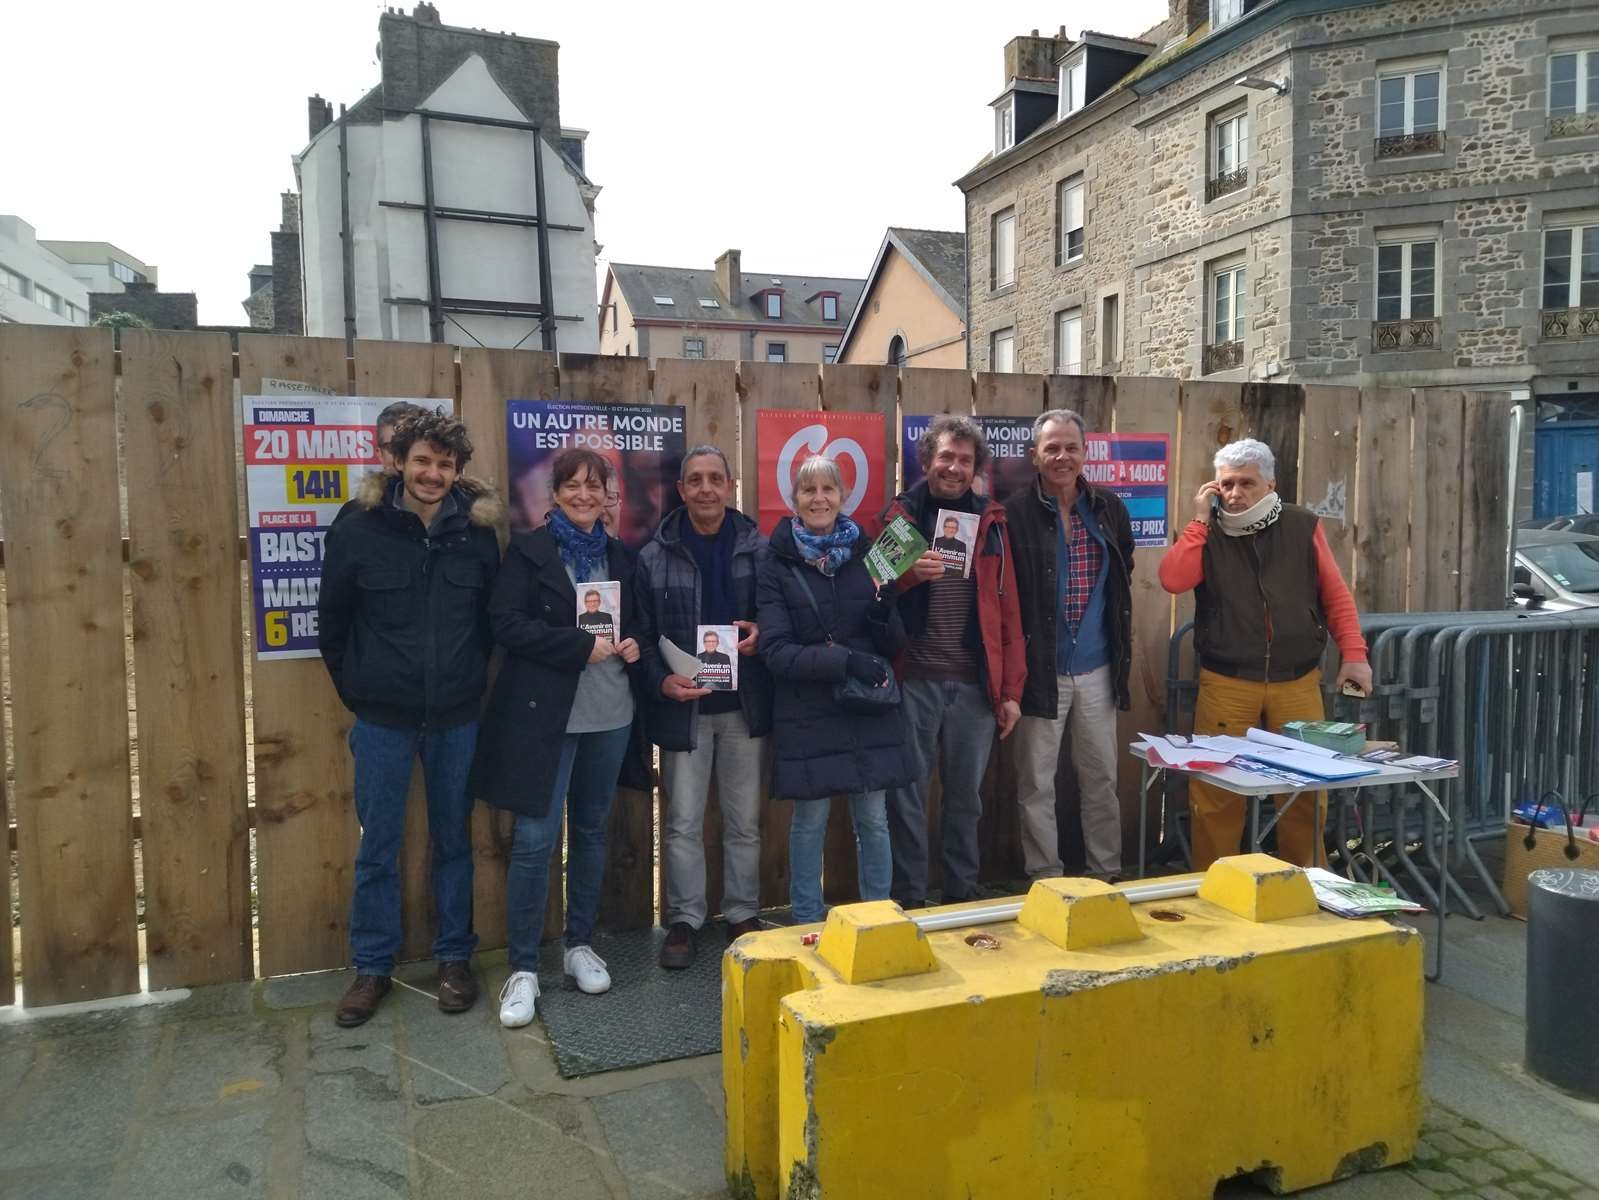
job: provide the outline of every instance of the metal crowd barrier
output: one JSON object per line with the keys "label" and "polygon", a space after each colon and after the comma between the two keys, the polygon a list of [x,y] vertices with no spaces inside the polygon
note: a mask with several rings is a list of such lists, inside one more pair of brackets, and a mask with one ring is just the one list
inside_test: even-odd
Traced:
{"label": "metal crowd barrier", "polygon": [[[1431,907],[1439,906],[1440,855],[1451,853],[1447,907],[1457,907],[1478,918],[1482,911],[1455,878],[1468,868],[1501,914],[1510,912],[1475,843],[1502,835],[1512,807],[1554,789],[1578,802],[1599,791],[1599,612],[1495,611],[1366,615],[1362,620],[1374,676],[1373,695],[1363,699],[1331,696],[1328,717],[1367,723],[1369,739],[1395,741],[1407,752],[1459,760],[1460,778],[1440,785],[1450,816],[1450,845],[1444,845],[1444,823],[1432,804],[1413,787],[1364,788],[1356,804],[1335,803],[1332,823],[1338,865],[1353,878],[1384,881]],[[1188,622],[1171,639],[1168,662],[1167,729],[1185,733],[1191,725],[1197,689],[1197,667],[1185,666],[1185,643],[1193,631]],[[1161,829],[1172,854],[1187,856],[1186,815],[1168,775],[1164,784]],[[1329,658],[1323,676],[1330,685],[1337,659]]]}

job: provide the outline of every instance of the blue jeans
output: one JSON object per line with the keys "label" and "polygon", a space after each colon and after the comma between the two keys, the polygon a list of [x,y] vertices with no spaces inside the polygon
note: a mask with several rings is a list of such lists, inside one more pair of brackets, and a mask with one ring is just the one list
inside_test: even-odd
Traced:
{"label": "blue jeans", "polygon": [[569,947],[590,943],[604,877],[610,807],[632,732],[630,724],[614,730],[564,735],[551,802],[544,817],[517,816],[507,878],[509,963],[513,971],[536,971],[546,908],[550,858],[559,845],[564,805],[569,819],[566,871],[566,920],[564,942]]}
{"label": "blue jeans", "polygon": [[350,930],[353,964],[359,974],[390,976],[402,942],[399,855],[405,824],[407,795],[416,758],[421,758],[426,788],[431,849],[431,886],[438,927],[432,953],[439,962],[470,959],[478,940],[472,928],[473,858],[469,826],[471,803],[466,786],[477,742],[478,725],[475,721],[443,730],[408,730],[379,725],[357,718],[348,737],[354,761],[354,801],[362,832],[355,864]]}
{"label": "blue jeans", "polygon": [[[824,921],[827,912],[822,893],[823,846],[831,803],[830,799],[794,801],[789,846],[791,879],[790,896],[793,919],[798,925]],[[892,862],[884,790],[850,794],[849,799],[851,820],[856,839],[859,894],[862,900],[888,899],[890,892]]]}

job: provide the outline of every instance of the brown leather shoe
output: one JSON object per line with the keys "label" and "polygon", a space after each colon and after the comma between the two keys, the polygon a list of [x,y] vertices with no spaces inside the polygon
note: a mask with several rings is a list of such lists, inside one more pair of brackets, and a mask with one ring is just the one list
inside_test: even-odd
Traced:
{"label": "brown leather shoe", "polygon": [[696,930],[686,922],[673,922],[661,949],[659,961],[663,968],[675,970],[684,969],[692,965],[696,956]]}
{"label": "brown leather shoe", "polygon": [[358,975],[339,1002],[334,1018],[337,1025],[348,1028],[362,1025],[371,1018],[381,1001],[391,991],[392,983],[388,976]]}
{"label": "brown leather shoe", "polygon": [[765,927],[758,917],[754,917],[728,924],[728,937],[730,942],[748,933],[757,932]]}
{"label": "brown leather shoe", "polygon": [[440,963],[438,971],[438,1007],[444,1013],[460,1013],[469,1010],[474,1004],[478,995],[478,984],[470,969],[469,962],[462,960],[453,960]]}

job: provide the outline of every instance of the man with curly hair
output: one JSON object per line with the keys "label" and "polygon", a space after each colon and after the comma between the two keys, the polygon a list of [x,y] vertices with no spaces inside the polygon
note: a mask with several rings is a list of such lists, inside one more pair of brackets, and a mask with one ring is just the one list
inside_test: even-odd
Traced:
{"label": "man with curly hair", "polygon": [[467,781],[476,746],[479,713],[493,641],[486,609],[497,573],[505,521],[502,505],[492,490],[461,475],[473,451],[463,423],[442,411],[423,411],[398,421],[390,445],[396,473],[374,472],[363,481],[358,495],[326,537],[319,607],[319,649],[341,700],[357,716],[349,738],[355,766],[354,799],[362,834],[355,866],[350,932],[356,979],[339,1004],[334,1020],[343,1027],[363,1024],[391,988],[390,975],[402,940],[398,863],[409,784],[415,761],[420,757],[426,784],[432,860],[431,879],[438,929],[433,948],[439,967],[438,1006],[445,1012],[465,1012],[476,1000],[477,986],[468,961],[477,941],[471,925],[473,872]]}

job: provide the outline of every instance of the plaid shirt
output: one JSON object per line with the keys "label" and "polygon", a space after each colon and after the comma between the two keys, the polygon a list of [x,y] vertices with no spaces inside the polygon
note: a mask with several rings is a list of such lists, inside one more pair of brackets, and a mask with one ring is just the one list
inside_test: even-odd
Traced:
{"label": "plaid shirt", "polygon": [[1104,550],[1097,539],[1090,533],[1085,522],[1074,506],[1067,513],[1068,526],[1066,540],[1066,577],[1063,592],[1064,620],[1075,639],[1092,596],[1103,564]]}

